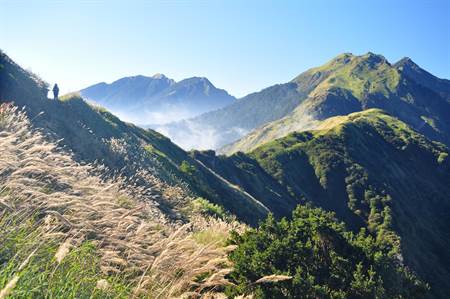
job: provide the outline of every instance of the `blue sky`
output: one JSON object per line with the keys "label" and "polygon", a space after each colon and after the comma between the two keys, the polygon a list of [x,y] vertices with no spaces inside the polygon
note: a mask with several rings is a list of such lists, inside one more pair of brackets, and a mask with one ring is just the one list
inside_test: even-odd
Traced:
{"label": "blue sky", "polygon": [[177,80],[192,76],[206,76],[218,87],[225,89],[235,96],[241,96],[274,84],[288,81],[306,69],[322,64],[342,52],[361,54],[370,51],[384,55],[391,63],[407,55],[421,66],[439,77],[450,78],[450,1],[403,0],[369,1],[354,0],[274,1],[101,1],[10,1],[0,0],[0,48],[24,67],[38,74],[51,83],[58,82],[64,92],[76,90],[101,81],[110,82],[124,76],[141,74],[146,75],[161,73]]}

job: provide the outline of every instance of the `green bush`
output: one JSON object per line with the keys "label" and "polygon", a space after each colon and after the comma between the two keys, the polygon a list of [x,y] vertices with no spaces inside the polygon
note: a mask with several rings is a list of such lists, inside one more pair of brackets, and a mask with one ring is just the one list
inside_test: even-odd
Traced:
{"label": "green bush", "polygon": [[[239,246],[229,256],[234,263],[234,272],[230,274],[230,279],[238,286],[227,288],[229,296],[253,292],[257,298],[421,298],[428,288],[400,264],[399,259],[391,249],[382,248],[376,244],[376,240],[363,230],[356,236],[345,230],[344,226],[336,221],[333,214],[306,206],[298,206],[293,213],[292,220],[283,219],[277,222],[271,215],[256,229],[249,230],[241,235],[232,232],[230,243]],[[277,282],[255,283],[258,279],[273,274],[290,276],[292,278]]]}
{"label": "green bush", "polygon": [[200,197],[192,201],[194,211],[200,212],[201,213],[205,215],[211,216],[225,220],[227,218],[227,214],[225,210],[220,206],[216,204],[214,204],[203,198]]}
{"label": "green bush", "polygon": [[195,174],[196,170],[195,166],[191,165],[190,163],[185,160],[184,159],[179,167],[179,170],[184,173],[191,176]]}
{"label": "green bush", "polygon": [[444,162],[448,157],[448,153],[443,152],[439,154],[438,159],[439,160],[437,160],[439,164],[443,164]]}

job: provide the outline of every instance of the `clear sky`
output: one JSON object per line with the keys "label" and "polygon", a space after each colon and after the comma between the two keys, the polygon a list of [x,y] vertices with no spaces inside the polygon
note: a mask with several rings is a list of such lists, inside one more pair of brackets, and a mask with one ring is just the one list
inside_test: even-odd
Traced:
{"label": "clear sky", "polygon": [[235,96],[241,96],[274,84],[286,82],[308,68],[322,64],[342,52],[361,54],[369,51],[383,54],[391,63],[407,55],[421,66],[439,77],[450,78],[450,1],[404,0],[383,0],[363,1],[359,0],[261,1],[243,0],[203,1],[11,1],[0,0],[0,48],[24,67],[33,71],[51,83],[58,82],[63,92],[76,90],[101,81],[110,82],[124,76],[162,73],[177,80],[193,76],[206,76],[218,87],[225,89]]}

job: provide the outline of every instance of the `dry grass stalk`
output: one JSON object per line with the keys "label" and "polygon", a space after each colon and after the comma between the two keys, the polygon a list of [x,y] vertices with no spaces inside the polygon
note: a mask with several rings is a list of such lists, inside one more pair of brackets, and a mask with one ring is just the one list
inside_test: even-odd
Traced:
{"label": "dry grass stalk", "polygon": [[[148,188],[139,187],[131,183],[129,179],[118,177],[108,178],[95,174],[103,172],[102,167],[94,167],[90,165],[80,165],[74,161],[71,155],[47,140],[45,136],[32,128],[24,113],[13,107],[2,105],[0,109],[0,147],[2,151],[0,162],[0,216],[4,213],[9,213],[24,222],[34,214],[46,215],[38,224],[43,233],[42,241],[51,238],[63,241],[55,255],[56,261],[61,262],[68,253],[71,246],[87,238],[96,240],[102,268],[106,276],[111,273],[127,273],[135,286],[134,295],[155,298],[167,298],[180,295],[195,288],[196,294],[227,284],[225,277],[231,267],[226,258],[226,253],[233,249],[214,242],[207,244],[199,244],[193,237],[197,232],[207,229],[222,235],[226,236],[231,229],[243,229],[238,223],[226,223],[219,220],[193,216],[189,224],[174,223],[157,207],[162,200],[178,203],[185,203],[190,200],[182,188],[169,186],[147,171],[141,171],[137,175],[148,182]],[[198,283],[193,283],[197,276],[204,273],[212,273],[208,280]],[[18,279],[14,277],[0,294],[6,294],[13,288]],[[3,237],[13,226],[1,227],[0,244]],[[115,147],[124,146],[119,142],[113,141]]]}
{"label": "dry grass stalk", "polygon": [[12,291],[15,287],[19,279],[19,276],[17,275],[15,275],[6,285],[0,292],[0,299],[4,299],[7,298]]}
{"label": "dry grass stalk", "polygon": [[255,281],[254,284],[255,284],[274,283],[282,281],[290,280],[294,277],[285,275],[278,275],[275,274],[271,275],[265,276]]}
{"label": "dry grass stalk", "polygon": [[110,287],[110,285],[106,279],[102,279],[98,281],[97,280],[96,288],[102,290],[108,290]]}
{"label": "dry grass stalk", "polygon": [[55,254],[55,257],[58,263],[60,263],[69,252],[72,245],[71,244],[71,239],[66,239],[60,246]]}

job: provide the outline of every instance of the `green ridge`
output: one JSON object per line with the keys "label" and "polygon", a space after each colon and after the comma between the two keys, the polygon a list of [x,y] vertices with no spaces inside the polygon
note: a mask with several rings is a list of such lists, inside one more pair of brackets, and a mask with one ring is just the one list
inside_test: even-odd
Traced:
{"label": "green ridge", "polygon": [[[260,146],[248,154],[239,153],[229,157],[209,158],[204,157],[204,162],[230,180],[239,176],[241,187],[255,181],[266,182],[268,176],[273,178],[271,189],[277,188],[284,191],[281,201],[276,195],[267,192],[265,199],[266,206],[274,205],[287,207],[290,200],[298,203],[309,202],[326,210],[335,212],[338,219],[345,222],[350,229],[357,232],[364,227],[384,246],[398,249],[406,265],[418,273],[420,277],[431,284],[433,296],[440,298],[450,290],[449,279],[450,256],[448,239],[441,237],[449,234],[450,220],[448,216],[450,187],[450,165],[447,158],[449,150],[445,145],[430,141],[401,121],[378,109],[371,109],[364,111],[329,119],[324,122],[322,129],[302,132],[295,132]],[[252,160],[255,169],[262,169],[249,178],[240,174],[236,158]],[[250,187],[246,191],[254,195],[259,194]],[[281,210],[275,215],[286,215]],[[233,172],[226,171],[233,166]]]}

